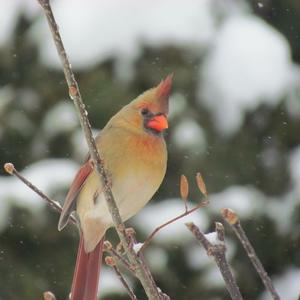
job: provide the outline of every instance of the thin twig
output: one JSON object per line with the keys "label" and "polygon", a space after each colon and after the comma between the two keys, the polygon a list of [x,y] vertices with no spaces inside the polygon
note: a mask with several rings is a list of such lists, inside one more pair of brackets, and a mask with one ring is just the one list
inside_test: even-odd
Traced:
{"label": "thin twig", "polygon": [[93,161],[100,180],[104,189],[104,195],[116,230],[125,250],[129,260],[136,270],[136,273],[149,299],[159,299],[159,292],[156,285],[153,282],[153,278],[144,269],[136,253],[128,246],[125,232],[125,228],[111,190],[110,185],[110,181],[105,171],[103,162],[96,147],[95,141],[92,135],[91,126],[87,115],[88,115],[80,93],[79,87],[74,75],[61,38],[57,24],[55,20],[49,0],[38,0],[44,11],[55,43],[58,54],[62,63],[65,76],[68,85],[70,98],[72,99],[78,112],[81,125],[82,128],[89,147],[89,152]]}
{"label": "thin twig", "polygon": [[[132,228],[127,228],[126,231],[126,235],[127,235],[129,239],[133,249],[134,249],[134,247],[137,243],[136,237],[136,233],[134,229]],[[142,252],[137,252],[140,260],[144,269],[152,279],[153,280],[153,284],[155,284],[155,283],[148,267],[145,260],[144,256]],[[166,294],[165,294],[159,289],[158,288],[159,294],[159,300],[170,300],[170,297]]]}
{"label": "thin twig", "polygon": [[141,248],[139,249],[138,254],[142,253],[146,248],[149,244],[155,235],[162,229],[168,225],[192,213],[198,209],[207,206],[209,203],[208,194],[204,180],[201,175],[199,171],[196,175],[196,180],[199,191],[204,195],[206,200],[202,202],[201,202],[193,208],[189,210],[188,209],[189,183],[187,177],[183,174],[181,175],[180,180],[180,196],[184,203],[185,211],[181,214],[176,217],[173,218],[163,224],[159,226],[155,229],[153,231],[147,238],[144,242]]}
{"label": "thin twig", "polygon": [[127,259],[116,251],[113,247],[111,243],[109,241],[105,241],[104,244],[104,251],[108,253],[108,254],[116,259],[122,263],[126,268],[128,270],[134,274],[132,275],[136,275],[135,273],[135,269],[131,266]]}
{"label": "thin twig", "polygon": [[216,233],[219,240],[215,243],[210,242],[206,237],[194,223],[186,223],[187,227],[206,250],[208,255],[213,256],[216,263],[222,275],[226,285],[226,287],[230,295],[233,300],[241,300],[243,299],[234,277],[231,271],[225,255],[226,251],[224,240],[224,226],[220,223],[216,222]]}
{"label": "thin twig", "polygon": [[[22,175],[18,172],[12,163],[6,163],[4,166],[5,171],[11,175],[13,175],[17,177],[19,179],[32,190],[37,194],[44,200],[45,200],[50,207],[59,212],[63,211],[62,210],[62,208],[59,202],[56,201],[51,199],[38,188]],[[71,222],[76,225],[76,219],[71,214],[70,218]]]}
{"label": "thin twig", "polygon": [[[162,229],[172,223],[192,213],[200,208],[205,206],[209,204],[209,201],[207,200],[200,203],[196,206],[189,210],[185,210],[185,212],[173,218],[161,225],[154,229],[151,234],[147,237],[143,244],[141,248],[139,249],[138,254],[144,251],[156,234]],[[185,204],[186,206],[186,203]]]}
{"label": "thin twig", "polygon": [[124,277],[121,273],[116,265],[116,261],[114,257],[110,256],[106,256],[105,259],[106,264],[114,269],[115,272],[117,276],[121,282],[122,284],[125,288],[129,295],[132,300],[137,300],[137,298],[136,296],[129,285],[127,283]]}
{"label": "thin twig", "polygon": [[128,285],[124,277],[121,273],[117,267],[118,266],[113,266],[113,268],[116,274],[123,285],[127,291],[129,295],[132,300],[137,300],[137,298],[130,286]]}
{"label": "thin twig", "polygon": [[223,218],[231,227],[243,246],[251,262],[255,268],[267,290],[268,290],[274,300],[280,300],[280,297],[275,288],[270,278],[264,268],[254,249],[249,240],[244,230],[243,229],[239,219],[237,215],[233,210],[227,208],[223,208],[221,212]]}

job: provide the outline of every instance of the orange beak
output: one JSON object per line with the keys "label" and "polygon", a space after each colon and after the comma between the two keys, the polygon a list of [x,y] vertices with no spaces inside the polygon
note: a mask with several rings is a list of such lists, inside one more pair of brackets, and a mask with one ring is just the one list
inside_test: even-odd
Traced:
{"label": "orange beak", "polygon": [[168,128],[168,123],[166,115],[162,114],[158,114],[160,115],[156,115],[149,120],[147,124],[147,127],[155,130],[159,132],[161,132],[166,129]]}

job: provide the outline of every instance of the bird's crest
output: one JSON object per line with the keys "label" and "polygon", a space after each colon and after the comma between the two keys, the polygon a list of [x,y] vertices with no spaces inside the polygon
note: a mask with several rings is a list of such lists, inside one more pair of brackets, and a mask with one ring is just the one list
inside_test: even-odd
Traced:
{"label": "bird's crest", "polygon": [[171,90],[173,77],[173,73],[172,73],[169,75],[163,80],[160,83],[156,88],[156,96],[164,112],[168,113],[169,105],[169,98]]}
{"label": "bird's crest", "polygon": [[166,114],[168,114],[169,106],[169,98],[171,91],[172,84],[173,74],[170,74],[157,85],[157,86],[146,91],[133,101],[130,105],[134,105],[138,108],[147,108],[151,110],[153,112],[158,112]]}

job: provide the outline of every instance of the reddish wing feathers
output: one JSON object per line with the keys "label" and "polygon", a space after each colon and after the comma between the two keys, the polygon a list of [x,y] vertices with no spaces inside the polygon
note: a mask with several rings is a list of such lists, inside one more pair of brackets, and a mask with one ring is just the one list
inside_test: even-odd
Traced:
{"label": "reddish wing feathers", "polygon": [[[84,249],[84,240],[81,232],[75,269],[73,277],[71,292],[71,300],[96,300],[97,298],[98,284],[102,259],[103,245],[104,238],[100,241],[92,252],[86,253]],[[63,229],[66,225],[71,214],[75,207],[76,199],[87,178],[93,170],[90,159],[88,159],[82,167],[78,171],[72,183],[68,193],[63,207],[58,226],[59,230]]]}
{"label": "reddish wing feathers", "polygon": [[86,179],[93,169],[90,160],[88,159],[84,165],[80,168],[75,177],[72,183],[63,206],[58,225],[58,230],[61,230],[67,225],[69,217],[73,210],[74,210],[77,196],[83,185]]}
{"label": "reddish wing feathers", "polygon": [[104,238],[101,240],[93,251],[89,253],[85,253],[84,247],[84,243],[82,234],[81,233],[76,263],[73,279],[71,292],[71,296],[70,300],[96,300],[97,298],[98,284],[101,265],[103,249],[103,244]]}

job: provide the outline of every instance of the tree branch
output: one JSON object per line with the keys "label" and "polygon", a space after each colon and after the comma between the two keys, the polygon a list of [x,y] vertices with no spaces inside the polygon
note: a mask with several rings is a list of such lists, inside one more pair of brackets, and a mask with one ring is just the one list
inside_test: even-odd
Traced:
{"label": "tree branch", "polygon": [[116,264],[115,258],[111,256],[107,256],[106,258],[105,256],[105,261],[107,265],[113,268],[117,276],[121,282],[122,284],[125,288],[127,292],[130,297],[131,300],[137,300],[137,298],[133,291],[126,281],[124,277],[121,273]]}
{"label": "tree branch", "polygon": [[231,227],[243,246],[251,262],[255,268],[266,288],[269,292],[274,300],[280,300],[280,297],[275,288],[271,280],[258,257],[245,232],[243,229],[239,219],[237,215],[233,210],[227,208],[223,208],[221,212],[223,218]]}
{"label": "tree branch", "polygon": [[224,228],[222,224],[216,221],[216,230],[215,234],[217,235],[217,239],[213,242],[208,239],[206,235],[202,233],[198,227],[193,223],[186,223],[187,228],[188,228],[204,248],[209,256],[213,256],[216,263],[221,273],[226,284],[226,287],[230,295],[233,300],[243,300],[242,296],[240,292],[234,277],[231,271],[225,255],[226,251],[226,247],[224,241]]}
{"label": "tree branch", "polygon": [[[8,174],[16,176],[19,179],[32,190],[42,198],[42,199],[46,201],[49,206],[60,213],[61,213],[62,209],[60,203],[54,200],[53,200],[46,195],[39,189],[27,179],[17,171],[12,163],[5,163],[4,168],[5,170]],[[70,218],[71,222],[75,225],[76,225],[76,219],[71,214]]]}
{"label": "tree branch", "polygon": [[121,262],[127,269],[127,270],[131,272],[136,276],[134,268],[132,267],[126,258],[125,258],[121,255],[115,250],[110,242],[106,240],[104,243],[104,251],[108,253],[109,255],[113,257],[117,260]]}
{"label": "tree branch", "polygon": [[123,285],[127,291],[129,295],[132,300],[137,300],[137,298],[130,286],[128,285],[124,277],[121,273],[116,265],[114,266],[112,266],[116,274]]}
{"label": "tree branch", "polygon": [[142,246],[139,250],[138,253],[139,254],[143,252],[149,244],[153,238],[159,231],[165,227],[190,214],[202,207],[209,205],[208,194],[205,183],[199,171],[196,175],[196,180],[198,188],[202,194],[203,195],[205,196],[205,201],[201,202],[197,205],[189,210],[188,207],[189,184],[188,180],[186,176],[182,174],[180,178],[180,196],[184,203],[185,211],[181,214],[173,218],[154,229],[151,234],[147,237]]}
{"label": "tree branch", "polygon": [[207,201],[203,201],[196,206],[189,210],[187,209],[186,202],[184,202],[185,207],[186,211],[181,214],[173,218],[154,229],[144,242],[141,248],[139,249],[138,254],[144,251],[156,234],[162,229],[172,223],[192,213],[202,207],[206,206],[209,202]]}
{"label": "tree branch", "polygon": [[110,187],[109,179],[105,171],[103,163],[96,147],[95,141],[92,135],[90,122],[87,116],[88,115],[80,93],[78,84],[76,80],[66,53],[54,16],[50,5],[49,0],[38,0],[45,13],[56,47],[59,56],[62,63],[65,76],[68,85],[70,98],[72,99],[78,112],[81,125],[82,128],[89,147],[89,151],[99,177],[99,179],[104,187],[104,195],[116,230],[125,250],[129,260],[136,270],[136,274],[142,285],[149,299],[159,299],[159,292],[157,287],[153,282],[153,278],[143,268],[140,260],[135,252],[128,245],[125,233],[125,227],[120,216],[119,212]]}

